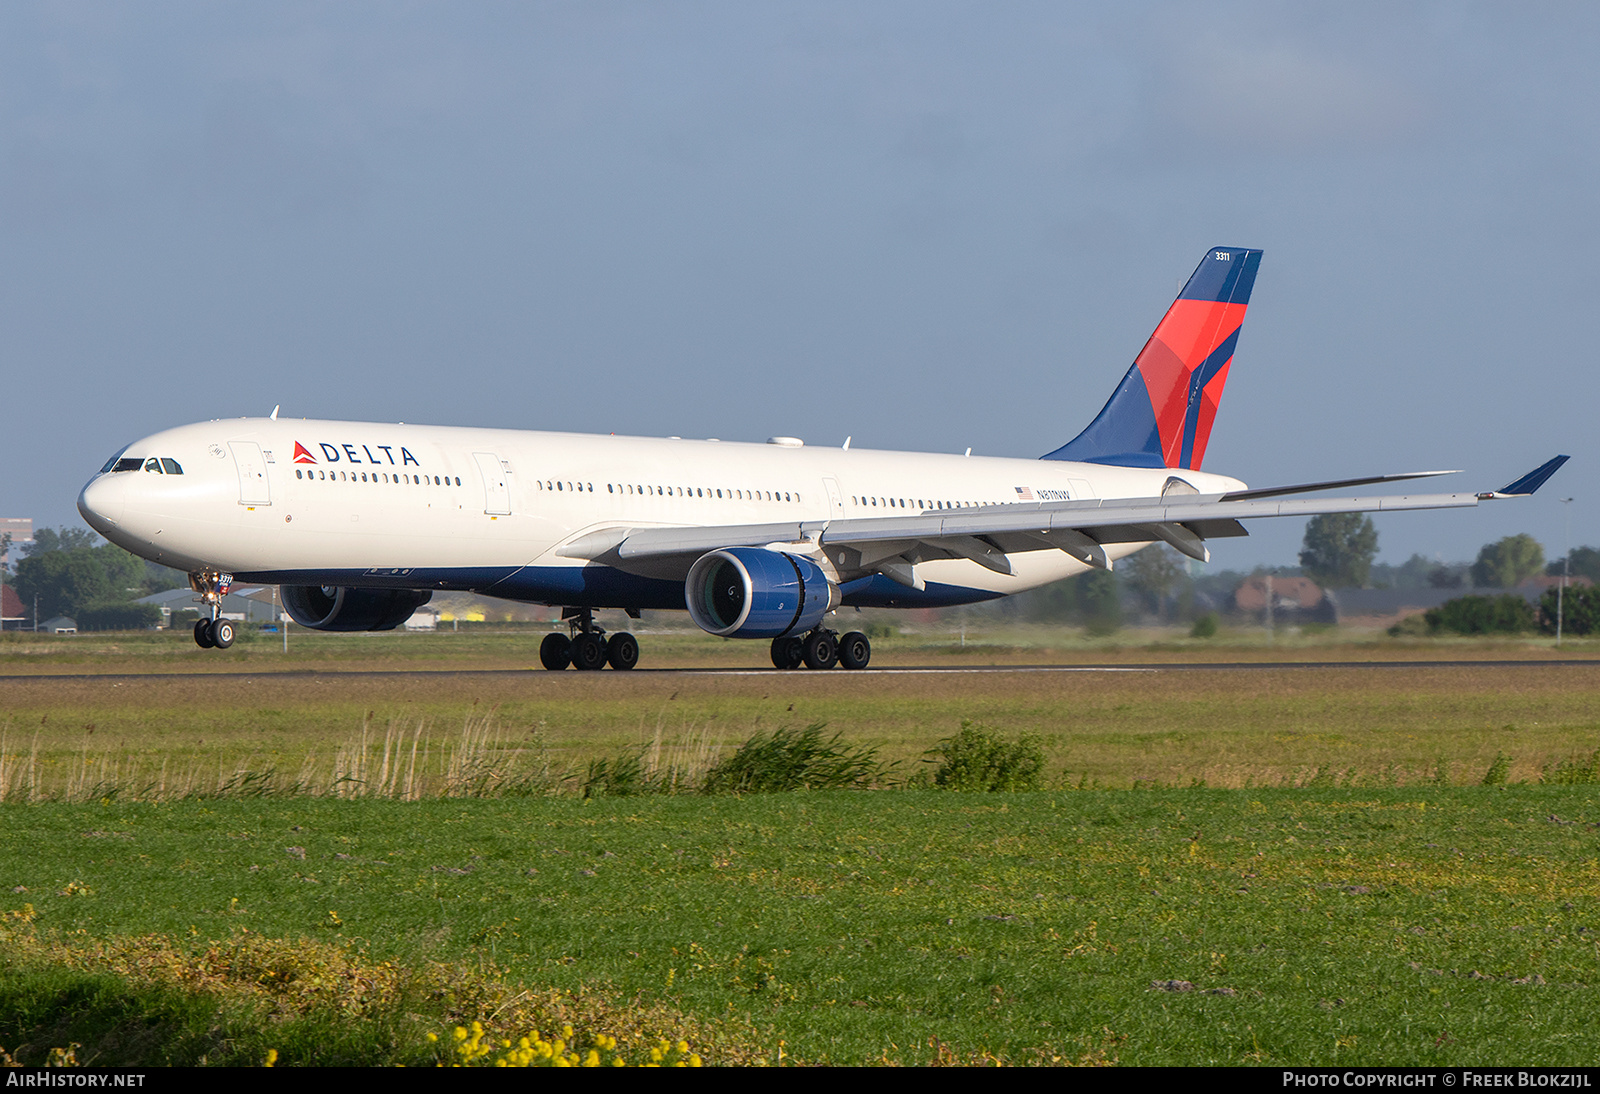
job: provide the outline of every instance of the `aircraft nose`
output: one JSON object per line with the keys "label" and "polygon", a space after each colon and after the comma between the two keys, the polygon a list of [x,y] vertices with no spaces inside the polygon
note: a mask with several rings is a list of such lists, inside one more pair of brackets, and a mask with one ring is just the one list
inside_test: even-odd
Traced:
{"label": "aircraft nose", "polygon": [[90,481],[81,491],[77,504],[80,513],[88,524],[98,532],[105,534],[108,528],[116,526],[122,522],[126,499],[128,474],[103,474]]}

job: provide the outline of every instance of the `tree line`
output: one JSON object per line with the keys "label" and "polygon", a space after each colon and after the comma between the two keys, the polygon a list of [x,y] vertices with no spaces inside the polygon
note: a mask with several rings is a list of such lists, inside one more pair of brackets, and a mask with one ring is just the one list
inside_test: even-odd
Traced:
{"label": "tree line", "polygon": [[187,586],[186,576],[179,571],[148,562],[82,528],[38,529],[31,544],[23,545],[15,573],[5,575],[5,581],[15,589],[33,626],[62,615],[72,618],[81,630],[135,629],[153,626],[162,620],[159,608],[135,601],[154,592]]}
{"label": "tree line", "polygon": [[[1298,567],[1279,567],[1264,571],[1276,577],[1305,576],[1324,589],[1373,588],[1510,589],[1541,573],[1561,577],[1566,559],[1547,560],[1542,546],[1531,534],[1516,534],[1482,546],[1473,562],[1445,563],[1416,554],[1401,565],[1377,564],[1378,534],[1370,518],[1362,514],[1331,514],[1312,518],[1306,525]],[[1249,575],[1238,571],[1200,572],[1170,548],[1158,543],[1118,563],[1113,572],[1097,570],[1006,600],[994,610],[1030,620],[1075,622],[1105,634],[1133,616],[1160,623],[1190,622],[1226,607],[1234,591]],[[1553,589],[1537,607],[1518,595],[1502,599],[1476,596],[1469,605],[1435,610],[1433,632],[1485,633],[1493,631],[1542,629],[1554,634],[1558,609]],[[1600,548],[1585,546],[1570,551],[1570,575],[1595,583],[1593,589],[1578,584],[1566,591],[1561,609],[1566,634],[1600,633]]]}

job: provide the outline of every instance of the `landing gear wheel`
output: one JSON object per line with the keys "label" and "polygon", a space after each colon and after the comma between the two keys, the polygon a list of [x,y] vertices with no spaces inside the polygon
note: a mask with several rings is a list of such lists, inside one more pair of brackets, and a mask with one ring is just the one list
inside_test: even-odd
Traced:
{"label": "landing gear wheel", "polygon": [[870,643],[866,635],[860,632],[848,632],[839,641],[838,648],[839,660],[844,668],[852,670],[865,668],[869,664],[871,653]]}
{"label": "landing gear wheel", "polygon": [[210,631],[213,643],[217,649],[227,649],[233,644],[235,637],[234,627],[232,621],[225,619],[220,619],[213,622],[210,627]]}
{"label": "landing gear wheel", "polygon": [[197,645],[203,649],[214,648],[216,644],[211,630],[212,621],[203,619],[197,621],[194,628],[194,639]]}
{"label": "landing gear wheel", "polygon": [[803,640],[798,637],[781,637],[773,640],[771,647],[772,662],[778,670],[793,670],[800,667],[804,654]]}
{"label": "landing gear wheel", "polygon": [[816,630],[804,639],[804,660],[808,667],[814,669],[831,669],[839,662],[839,651],[834,635],[829,631]]}
{"label": "landing gear wheel", "polygon": [[576,669],[588,671],[599,670],[605,666],[607,652],[606,645],[600,636],[591,632],[584,632],[574,637],[571,643],[571,660]]}
{"label": "landing gear wheel", "polygon": [[551,633],[545,637],[541,644],[539,654],[541,663],[545,669],[556,671],[564,670],[571,662],[571,640],[565,635],[558,633]]}
{"label": "landing gear wheel", "polygon": [[615,634],[610,638],[606,648],[606,659],[614,670],[630,670],[637,664],[639,656],[639,647],[636,639],[631,634],[624,632]]}

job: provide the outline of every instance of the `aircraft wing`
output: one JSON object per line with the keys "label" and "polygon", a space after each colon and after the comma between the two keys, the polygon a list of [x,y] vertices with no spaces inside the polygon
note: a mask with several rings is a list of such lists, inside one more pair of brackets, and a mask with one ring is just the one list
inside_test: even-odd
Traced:
{"label": "aircraft wing", "polygon": [[1007,554],[1058,549],[1089,565],[1109,569],[1113,562],[1104,549],[1107,544],[1162,541],[1194,559],[1209,560],[1205,540],[1246,535],[1241,519],[1471,507],[1483,500],[1532,494],[1568,457],[1560,456],[1497,491],[1309,499],[1284,498],[1281,494],[1436,474],[1431,472],[1221,494],[1003,504],[891,516],[736,525],[605,529],[582,536],[557,550],[559,557],[591,559],[653,576],[685,576],[694,560],[710,550],[742,546],[793,546],[807,551],[824,550],[844,579],[875,571],[917,588],[914,565],[937,558],[965,558],[1004,575],[1013,572]]}

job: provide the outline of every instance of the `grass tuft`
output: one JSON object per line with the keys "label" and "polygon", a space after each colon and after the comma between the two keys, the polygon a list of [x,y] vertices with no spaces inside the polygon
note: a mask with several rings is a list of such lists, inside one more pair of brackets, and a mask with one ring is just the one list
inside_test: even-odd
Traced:
{"label": "grass tuft", "polygon": [[942,757],[933,779],[934,785],[947,790],[986,792],[1035,790],[1039,788],[1044,765],[1043,749],[1037,736],[1025,734],[1013,740],[1007,740],[985,726],[964,720],[958,733],[941,741],[927,755]]}
{"label": "grass tuft", "polygon": [[1507,784],[1511,767],[1511,757],[1502,751],[1497,753],[1495,759],[1486,772],[1482,781],[1483,786],[1502,786]]}
{"label": "grass tuft", "polygon": [[803,730],[781,729],[751,737],[733,754],[708,770],[702,789],[705,794],[737,794],[796,790],[859,789],[883,785],[889,770],[878,761],[876,748],[850,746],[842,742],[841,733],[824,740],[821,733],[826,723],[814,723]]}
{"label": "grass tuft", "polygon": [[[274,939],[243,929],[227,940],[195,944],[158,935],[88,939],[41,932],[30,912],[0,919],[0,1029],[11,1047],[6,1058],[21,1066],[46,1066],[70,1053],[78,1064],[100,1066],[254,1066],[266,1061],[298,1066],[408,1066],[479,1061],[478,1047],[497,1047],[536,1028],[563,1030],[563,1048],[583,1060],[596,1048],[607,1051],[606,1062],[648,1060],[664,1041],[675,1046],[690,1038],[718,1063],[752,1063],[763,1059],[754,1034],[733,1024],[700,1022],[664,1005],[617,998],[594,990],[519,990],[505,983],[499,971],[484,963],[376,960],[351,947],[304,939]],[[466,1025],[477,1031],[473,1054],[461,1054],[462,1037],[442,1043],[436,1031]],[[674,1048],[670,1058],[689,1062],[689,1053]]]}
{"label": "grass tuft", "polygon": [[1547,785],[1591,785],[1600,784],[1600,748],[1587,757],[1579,755],[1546,766],[1543,771],[1541,781]]}

